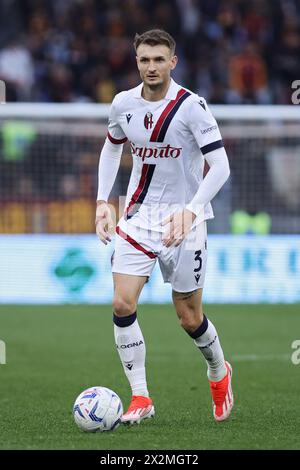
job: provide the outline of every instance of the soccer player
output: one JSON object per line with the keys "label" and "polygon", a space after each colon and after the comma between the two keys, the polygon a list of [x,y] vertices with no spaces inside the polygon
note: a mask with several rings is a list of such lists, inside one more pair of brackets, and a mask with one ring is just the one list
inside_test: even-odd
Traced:
{"label": "soccer player", "polygon": [[[229,417],[233,404],[231,384],[232,368],[224,357],[215,325],[203,314],[202,297],[207,257],[206,220],[214,217],[210,202],[228,178],[230,172],[228,160],[217,124],[204,99],[176,83],[171,77],[171,72],[176,66],[175,41],[166,31],[154,29],[135,36],[134,44],[138,69],[142,82],[137,87],[117,94],[112,102],[106,139],[100,155],[96,219],[96,232],[104,244],[110,242],[114,229],[112,213],[107,201],[118,171],[124,142],[130,141],[133,162],[133,166],[127,193],[125,210],[116,227],[115,249],[112,264],[114,286],[113,313],[115,341],[122,364],[132,390],[132,402],[122,418],[123,423],[138,423],[143,419],[154,416],[154,406],[148,392],[145,367],[145,343],[137,318],[137,307],[139,296],[152,271],[157,259],[165,282],[171,283],[173,303],[182,326],[206,360],[208,379],[212,396],[214,418],[220,422]],[[210,167],[204,178],[204,158]]]}

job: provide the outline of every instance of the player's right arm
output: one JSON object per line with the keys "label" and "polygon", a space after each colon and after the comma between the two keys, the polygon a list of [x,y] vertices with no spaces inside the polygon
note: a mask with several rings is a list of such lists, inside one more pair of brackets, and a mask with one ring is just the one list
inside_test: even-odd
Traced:
{"label": "player's right arm", "polygon": [[122,129],[118,123],[115,99],[111,107],[108,128],[108,133],[100,155],[98,170],[98,186],[97,203],[95,223],[96,227],[96,232],[100,239],[105,244],[112,239],[109,237],[114,233],[114,224],[111,210],[107,202],[112,188],[116,178],[120,164],[123,147],[124,143],[127,139]]}

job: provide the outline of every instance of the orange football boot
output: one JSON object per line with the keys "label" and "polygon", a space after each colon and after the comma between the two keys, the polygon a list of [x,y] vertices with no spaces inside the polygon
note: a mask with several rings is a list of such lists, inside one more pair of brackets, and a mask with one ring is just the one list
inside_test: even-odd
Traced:
{"label": "orange football boot", "polygon": [[152,400],[148,397],[142,396],[132,396],[132,400],[126,413],[124,413],[120,421],[125,424],[139,424],[143,419],[150,418],[154,416],[155,412]]}
{"label": "orange football boot", "polygon": [[227,370],[227,374],[221,381],[215,382],[209,380],[210,387],[213,401],[212,400],[213,408],[213,413],[215,420],[219,422],[224,420],[228,418],[230,414],[233,407],[234,402],[232,389],[231,385],[232,371],[232,367],[226,360],[225,363]]}

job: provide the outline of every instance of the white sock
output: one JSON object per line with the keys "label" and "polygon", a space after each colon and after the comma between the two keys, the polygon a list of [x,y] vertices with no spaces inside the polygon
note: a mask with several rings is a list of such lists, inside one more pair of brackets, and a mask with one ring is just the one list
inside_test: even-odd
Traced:
{"label": "white sock", "polygon": [[206,330],[197,338],[194,337],[194,342],[199,349],[202,353],[206,361],[208,367],[207,374],[209,380],[217,382],[221,380],[225,377],[227,373],[227,369],[225,365],[225,361],[223,352],[220,343],[217,332],[213,324],[204,315],[204,319],[203,323],[200,328],[201,328],[203,324],[204,330],[207,325]]}
{"label": "white sock", "polygon": [[116,346],[126,375],[132,390],[132,395],[139,395],[149,397],[146,380],[145,361],[146,352],[145,343],[140,327],[136,318],[136,314],[125,317],[116,317],[114,314],[114,334]]}

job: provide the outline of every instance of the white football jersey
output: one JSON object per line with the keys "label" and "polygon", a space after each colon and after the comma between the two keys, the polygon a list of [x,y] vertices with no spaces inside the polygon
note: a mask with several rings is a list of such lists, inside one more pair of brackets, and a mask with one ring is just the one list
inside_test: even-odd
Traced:
{"label": "white football jersey", "polygon": [[[166,97],[159,101],[146,101],[141,95],[143,84],[127,91],[122,92],[116,95],[112,103],[109,120],[108,131],[108,137],[111,142],[117,144],[125,143],[128,138],[130,143],[133,162],[133,166],[126,197],[124,219],[133,224],[145,228],[158,231],[163,231],[161,224],[162,220],[172,213],[185,207],[192,199],[196,193],[203,178],[204,158],[206,154],[216,149],[224,147],[218,126],[207,105],[205,99],[175,83],[172,78]],[[203,214],[197,217],[194,225],[214,216],[210,202],[205,206]]]}

